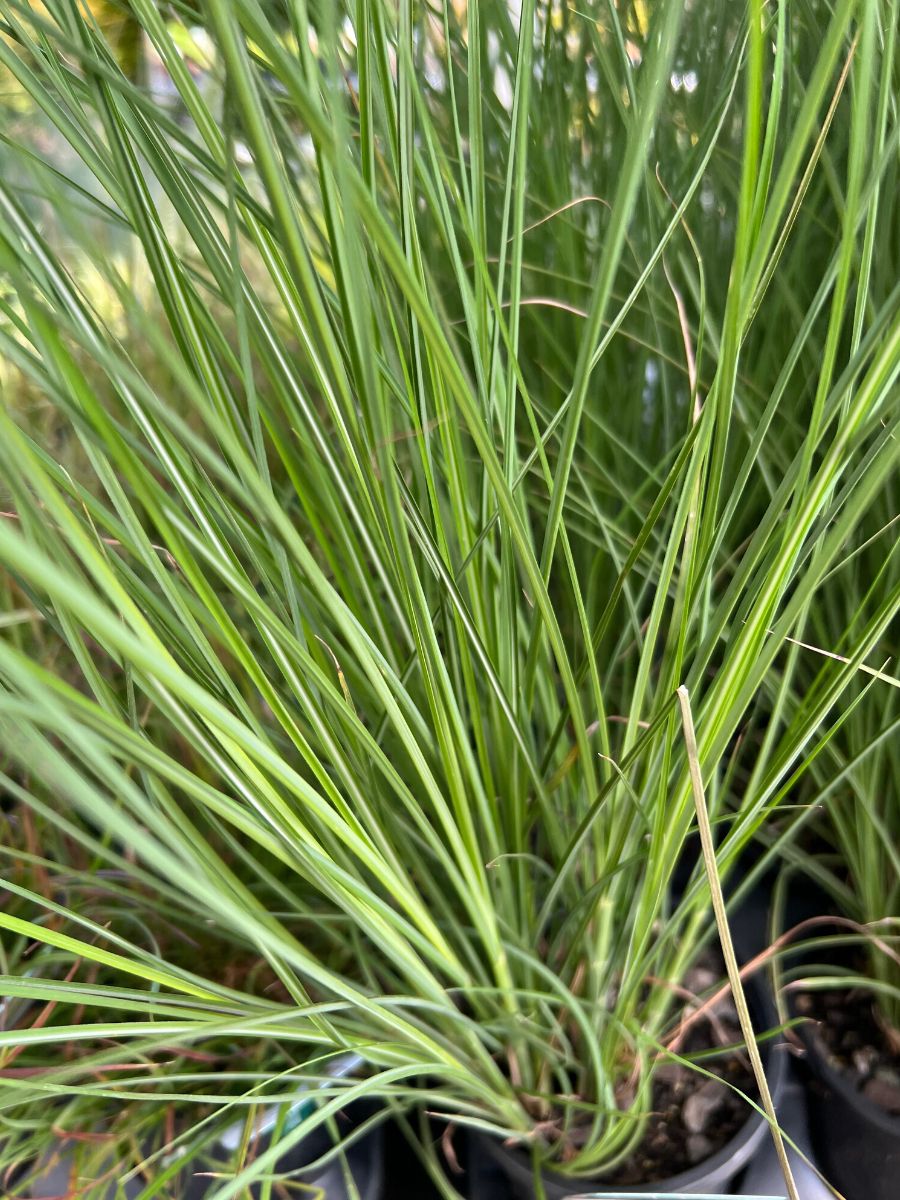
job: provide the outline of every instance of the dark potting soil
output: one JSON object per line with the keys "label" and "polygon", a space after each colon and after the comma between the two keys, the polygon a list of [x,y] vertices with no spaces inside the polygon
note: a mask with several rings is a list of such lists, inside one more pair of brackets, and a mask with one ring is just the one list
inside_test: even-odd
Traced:
{"label": "dark potting soil", "polygon": [[796,1002],[797,1013],[817,1021],[815,1036],[829,1063],[850,1078],[858,1091],[890,1114],[900,1115],[900,1048],[892,1044],[877,1016],[876,1002],[872,994],[860,989],[837,989],[799,993]]}
{"label": "dark potting soil", "polygon": [[[653,1114],[649,1119],[645,1136],[637,1150],[612,1174],[602,1181],[615,1185],[644,1185],[669,1178],[701,1163],[724,1146],[743,1126],[750,1114],[747,1104],[724,1083],[708,1079],[684,1068],[678,1067],[671,1070],[664,1068],[665,1079],[655,1082],[653,1092]],[[745,1065],[734,1057],[715,1070],[719,1076],[750,1096],[755,1092],[754,1078]]]}
{"label": "dark potting soil", "polygon": [[[666,1063],[656,1069],[653,1088],[652,1112],[641,1144],[619,1168],[603,1180],[614,1185],[645,1185],[674,1176],[700,1163],[720,1149],[740,1130],[752,1113],[747,1104],[734,1088],[754,1099],[759,1095],[746,1053],[737,1052],[703,1062],[704,1069],[718,1077],[714,1079],[676,1063]],[[717,1004],[708,1019],[700,1019],[688,1033],[679,1051],[684,1058],[743,1041],[736,1009],[730,995]],[[702,993],[721,974],[698,966],[684,983],[693,994]]]}

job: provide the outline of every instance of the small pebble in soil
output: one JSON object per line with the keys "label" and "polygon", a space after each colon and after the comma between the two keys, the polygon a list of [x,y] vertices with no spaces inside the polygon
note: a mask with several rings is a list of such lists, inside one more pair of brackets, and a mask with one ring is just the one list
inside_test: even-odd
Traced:
{"label": "small pebble in soil", "polygon": [[656,1078],[658,1082],[670,1086],[676,1094],[683,1090],[689,1075],[689,1069],[678,1063],[665,1063],[656,1068]]}
{"label": "small pebble in soil", "polygon": [[702,1086],[691,1094],[684,1103],[682,1115],[685,1127],[692,1134],[701,1134],[705,1132],[720,1110],[730,1094],[724,1084],[714,1080],[707,1080]]}
{"label": "small pebble in soil", "polygon": [[855,1050],[852,1055],[852,1061],[854,1069],[863,1077],[871,1075],[878,1062],[878,1053],[872,1046],[864,1046]]}
{"label": "small pebble in soil", "polygon": [[710,1157],[716,1148],[715,1143],[702,1134],[692,1134],[687,1140],[686,1146],[688,1159],[693,1164],[699,1163]]}

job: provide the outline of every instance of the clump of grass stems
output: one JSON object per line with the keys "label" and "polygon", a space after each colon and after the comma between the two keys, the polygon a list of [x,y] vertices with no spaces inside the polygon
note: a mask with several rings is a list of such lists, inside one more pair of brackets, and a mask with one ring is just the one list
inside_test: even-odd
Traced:
{"label": "clump of grass stems", "polygon": [[[297,1067],[221,1089],[179,1078],[185,1104],[258,1104],[332,1053],[359,1052],[366,1077],[330,1094],[313,1121],[362,1094],[402,1107],[417,1099],[452,1121],[521,1141],[540,1162],[585,1178],[617,1166],[639,1143],[681,978],[714,931],[705,869],[695,848],[692,786],[675,692],[689,688],[720,882],[762,828],[790,826],[792,787],[811,770],[828,771],[816,742],[849,704],[864,665],[878,662],[898,597],[878,573],[862,621],[834,599],[865,535],[876,557],[891,539],[877,521],[896,460],[897,319],[895,8],[878,0],[836,5],[617,5],[586,11],[544,3],[391,4],[130,3],[175,92],[165,101],[123,71],[91,11],[72,0],[1,1],[0,62],[80,165],[63,175],[19,145],[4,148],[31,172],[29,189],[0,182],[0,339],[11,366],[77,445],[77,470],[30,432],[10,393],[0,423],[4,500],[0,561],[58,649],[49,664],[15,635],[0,638],[0,727],[15,799],[119,873],[120,917],[95,922],[71,890],[14,886],[30,917],[0,913],[0,927],[50,948],[59,969],[40,981],[12,969],[5,992],[55,1005],[53,1021],[25,1041],[43,1065],[76,1037],[86,1052],[0,1094],[0,1111],[31,1132],[50,1095],[75,1119],[109,1096],[151,1103],[166,1071],[95,1075],[115,1055],[273,1039]],[[152,935],[153,907],[265,961],[283,994],[258,994],[128,928],[129,896]],[[816,659],[817,686],[805,692],[807,657],[794,643],[825,606],[841,661]],[[308,1130],[307,1121],[220,1185],[216,1198],[237,1196]],[[198,26],[210,43],[212,87],[200,86],[184,55]],[[694,857],[688,885],[672,890],[675,865]]]}
{"label": "clump of grass stems", "polygon": [[[900,827],[898,739],[898,681],[894,640],[885,643],[883,660],[865,668],[843,704],[841,718],[823,740],[802,786],[806,810],[801,821],[807,832],[787,849],[787,864],[773,918],[783,926],[788,897],[804,878],[813,880],[821,893],[823,911],[791,937],[793,963],[784,964],[782,976],[795,989],[861,988],[873,994],[887,1044],[900,1049]],[[900,570],[896,541],[886,551],[862,536],[859,550],[842,571],[843,587],[829,596],[827,605],[811,615],[806,644],[833,646],[826,655],[844,657],[841,641],[835,639],[835,630],[860,628],[870,616],[873,591],[898,594]],[[872,531],[889,528],[896,520],[896,487],[889,488],[869,520]],[[808,669],[802,687],[812,695],[825,683],[822,671]],[[838,919],[829,926],[827,901]]]}

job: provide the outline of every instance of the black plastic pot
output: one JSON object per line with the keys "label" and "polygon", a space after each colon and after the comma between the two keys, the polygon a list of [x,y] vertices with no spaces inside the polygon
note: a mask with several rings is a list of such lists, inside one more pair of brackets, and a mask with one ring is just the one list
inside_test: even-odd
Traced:
{"label": "black plastic pot", "polygon": [[[304,1193],[322,1200],[349,1200],[350,1195],[345,1178],[345,1162],[361,1200],[381,1200],[384,1183],[384,1142],[382,1125],[377,1125],[344,1150],[343,1161],[337,1159],[323,1167],[313,1165],[331,1146],[326,1134],[317,1131],[294,1147],[277,1162],[277,1170],[281,1173],[291,1172],[292,1184],[304,1184]],[[186,1163],[177,1184],[180,1200],[201,1200],[221,1185],[221,1180],[202,1174],[225,1168],[229,1161],[226,1147],[217,1147],[194,1164]],[[72,1156],[64,1149],[28,1186],[28,1192],[19,1193],[30,1200],[58,1199],[69,1193]],[[146,1187],[146,1180],[137,1179],[130,1182],[120,1192],[118,1181],[111,1181],[106,1196],[111,1200],[123,1196],[128,1200],[139,1195]],[[351,1128],[372,1113],[355,1110],[349,1113],[348,1122]],[[261,1186],[253,1185],[250,1195],[260,1196]]]}
{"label": "black plastic pot", "polygon": [[[547,1200],[567,1200],[595,1192],[625,1197],[650,1193],[699,1194],[728,1193],[739,1174],[752,1160],[770,1135],[766,1119],[754,1111],[745,1124],[720,1150],[692,1168],[669,1178],[637,1186],[617,1186],[602,1180],[576,1180],[551,1172],[544,1172],[542,1180]],[[472,1139],[472,1153],[476,1160],[473,1182],[479,1178],[478,1158],[487,1159],[506,1178],[513,1200],[535,1200],[533,1168],[530,1157],[520,1149],[507,1147],[495,1139],[476,1133]],[[768,1043],[763,1055],[766,1076],[776,1109],[786,1084],[788,1069],[787,1047]],[[762,1030],[777,1025],[777,1014],[763,982],[747,984],[748,999],[756,1028]],[[497,1200],[497,1193],[485,1188],[479,1189],[476,1182],[472,1200]]]}
{"label": "black plastic pot", "polygon": [[[894,1116],[861,1093],[855,1075],[835,1064],[813,1021],[796,1024],[793,1031],[804,1051],[796,1060],[797,1074],[804,1086],[810,1137],[816,1164],[824,1176],[848,1200],[896,1200],[900,1193],[900,1116]],[[820,920],[834,913],[830,897],[801,875],[790,880],[784,926],[791,930],[812,919]],[[789,961],[798,968],[795,974],[820,972],[819,953],[804,948],[800,937]],[[829,968],[844,968],[859,972],[854,948],[831,948],[828,963]],[[796,991],[787,990],[784,997],[792,1017],[800,1015],[794,1003]]]}
{"label": "black plastic pot", "polygon": [[[383,1160],[381,1131],[374,1131],[346,1152],[346,1161],[361,1200],[380,1200],[383,1190]],[[30,1200],[58,1200],[69,1193],[71,1186],[71,1158],[64,1154],[29,1184],[28,1192],[22,1194]],[[308,1193],[324,1200],[349,1200],[349,1193],[341,1164],[333,1163],[323,1169],[299,1172],[293,1179],[304,1184]],[[200,1200],[221,1184],[221,1180],[192,1176],[190,1167],[186,1167],[183,1174],[185,1181],[180,1194],[184,1200]],[[117,1182],[110,1181],[107,1200],[114,1200],[123,1195],[128,1200],[139,1195],[146,1188],[146,1182],[139,1179],[127,1183],[122,1193]],[[292,1169],[290,1162],[280,1161],[277,1168],[283,1172]],[[208,1172],[214,1164],[205,1159],[201,1168]],[[256,1184],[250,1191],[254,1197],[260,1194],[260,1187]]]}
{"label": "black plastic pot", "polygon": [[802,1026],[797,1029],[805,1048],[807,1099],[813,1145],[819,1165],[827,1179],[849,1200],[896,1200],[900,1192],[900,1116],[892,1115],[857,1090],[853,1075],[830,1064],[821,1042],[813,1030]]}

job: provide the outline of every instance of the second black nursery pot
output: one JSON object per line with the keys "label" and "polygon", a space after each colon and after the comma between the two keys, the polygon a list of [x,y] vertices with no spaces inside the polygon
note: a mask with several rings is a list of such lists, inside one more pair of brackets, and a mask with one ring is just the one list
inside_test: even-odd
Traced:
{"label": "second black nursery pot", "polygon": [[900,1115],[893,1115],[861,1093],[855,1085],[854,1076],[831,1065],[822,1045],[813,1033],[802,1028],[798,1031],[804,1044],[807,1079],[807,1099],[813,1145],[820,1168],[828,1181],[848,1200],[896,1200],[900,1192]]}

